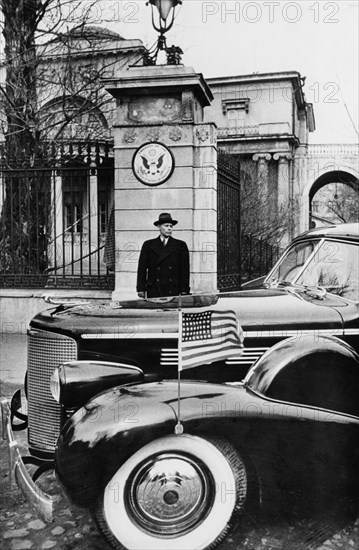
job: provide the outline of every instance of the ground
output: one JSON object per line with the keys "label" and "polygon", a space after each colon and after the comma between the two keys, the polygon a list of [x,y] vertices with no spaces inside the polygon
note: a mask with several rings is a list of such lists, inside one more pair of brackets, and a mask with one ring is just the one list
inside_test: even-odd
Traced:
{"label": "ground", "polygon": [[[57,550],[106,550],[110,548],[98,534],[89,512],[71,506],[63,495],[53,473],[49,473],[41,479],[41,488],[55,497],[54,523],[46,525],[32,513],[14,482],[9,486],[8,459],[5,442],[1,439],[0,446],[0,536],[1,550],[20,550],[27,549],[40,550],[53,548]],[[314,516],[304,509],[298,509],[290,514],[279,513],[268,516],[256,509],[245,512],[239,525],[218,550],[357,550],[359,546],[359,521],[358,514],[352,503],[335,501],[335,499]],[[8,367],[19,362],[24,365],[26,350],[24,341],[13,337],[3,345],[0,360],[0,396],[9,397],[17,387],[21,386],[23,372],[17,373]],[[26,447],[26,432],[17,432],[16,437],[24,451]]]}

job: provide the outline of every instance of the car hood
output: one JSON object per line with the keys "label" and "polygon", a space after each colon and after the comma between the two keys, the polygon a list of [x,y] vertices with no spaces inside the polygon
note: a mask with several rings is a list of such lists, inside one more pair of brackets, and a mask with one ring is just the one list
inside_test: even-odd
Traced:
{"label": "car hood", "polygon": [[[286,331],[306,329],[334,329],[333,334],[338,334],[343,325],[340,311],[347,306],[347,302],[338,297],[328,294],[320,298],[315,293],[291,288],[248,290],[208,297],[199,301],[193,296],[183,297],[182,306],[184,311],[211,309],[216,310],[234,310],[245,332],[252,333],[259,329],[268,331],[282,329]],[[69,308],[65,306],[43,312],[34,318],[30,324],[34,328],[52,330],[79,336],[85,333],[108,333],[114,335],[128,334],[129,339],[143,333],[168,335],[178,332],[178,310],[174,301],[166,303],[147,302],[143,300],[134,300],[129,302],[81,305]]]}
{"label": "car hood", "polygon": [[280,289],[262,289],[242,291],[232,297],[224,296],[220,301],[221,307],[228,307],[232,304],[241,325],[247,333],[254,332],[259,329],[275,330],[284,329],[289,331],[294,329],[298,330],[307,328],[314,329],[338,329],[342,328],[342,317],[338,310],[348,305],[340,298],[329,294],[318,299],[318,294],[296,289],[291,287]]}

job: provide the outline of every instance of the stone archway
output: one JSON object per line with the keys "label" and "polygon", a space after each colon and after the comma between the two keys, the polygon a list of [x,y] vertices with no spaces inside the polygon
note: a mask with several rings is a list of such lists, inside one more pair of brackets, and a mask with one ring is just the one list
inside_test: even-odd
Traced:
{"label": "stone archway", "polygon": [[359,179],[353,174],[343,170],[333,170],[323,174],[315,180],[310,189],[308,197],[309,203],[309,227],[314,227],[320,225],[332,225],[336,223],[341,223],[359,221]]}

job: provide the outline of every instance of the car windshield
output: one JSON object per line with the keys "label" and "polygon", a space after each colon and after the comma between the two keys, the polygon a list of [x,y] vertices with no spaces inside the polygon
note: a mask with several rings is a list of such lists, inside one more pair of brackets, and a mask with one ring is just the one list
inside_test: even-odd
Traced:
{"label": "car windshield", "polygon": [[350,243],[325,240],[321,241],[310,241],[296,245],[290,249],[281,262],[268,278],[266,282],[293,283],[309,287],[323,287],[329,292],[336,294],[355,301],[359,301],[359,246]]}
{"label": "car windshield", "polygon": [[325,241],[316,251],[303,272],[296,281],[297,284],[308,286],[315,286],[324,287],[327,291],[355,301],[359,301],[359,248],[357,245],[343,242]]}
{"label": "car windshield", "polygon": [[279,282],[292,283],[301,270],[319,242],[308,241],[310,242],[301,243],[294,246],[289,250],[277,267],[266,281],[267,282]]}

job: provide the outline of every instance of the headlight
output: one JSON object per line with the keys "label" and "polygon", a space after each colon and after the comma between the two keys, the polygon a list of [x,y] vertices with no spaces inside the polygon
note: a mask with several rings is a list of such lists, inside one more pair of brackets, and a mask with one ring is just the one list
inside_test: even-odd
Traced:
{"label": "headlight", "polygon": [[50,387],[51,393],[56,402],[60,402],[61,385],[60,382],[60,367],[59,367],[54,370],[54,371],[51,377],[50,382]]}
{"label": "headlight", "polygon": [[60,364],[54,371],[50,380],[50,390],[54,400],[68,409],[81,407],[92,397],[105,390],[116,386],[143,381],[144,377],[143,371],[138,367],[121,363],[95,361],[87,360],[81,361],[73,361]]}

